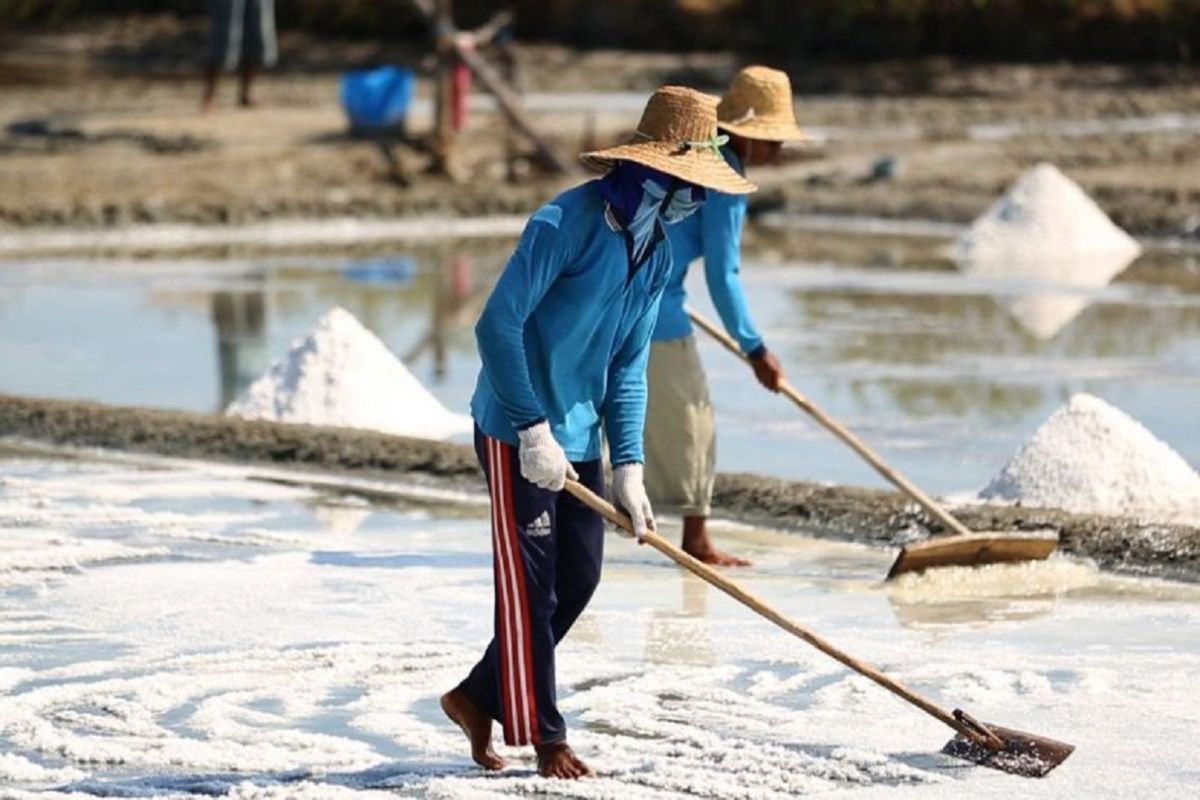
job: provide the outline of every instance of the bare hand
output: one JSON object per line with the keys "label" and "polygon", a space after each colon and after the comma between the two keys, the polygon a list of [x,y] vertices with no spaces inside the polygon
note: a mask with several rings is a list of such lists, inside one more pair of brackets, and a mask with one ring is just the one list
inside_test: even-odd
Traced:
{"label": "bare hand", "polygon": [[784,377],[783,369],[779,361],[771,351],[764,349],[760,356],[749,359],[757,379],[764,387],[774,392],[778,392]]}

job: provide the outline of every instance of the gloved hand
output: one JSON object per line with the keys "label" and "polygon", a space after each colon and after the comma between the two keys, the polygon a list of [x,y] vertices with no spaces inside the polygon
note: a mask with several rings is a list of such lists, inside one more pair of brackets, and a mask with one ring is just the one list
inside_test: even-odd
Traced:
{"label": "gloved hand", "polygon": [[639,463],[629,463],[616,467],[613,472],[613,496],[615,504],[629,515],[634,527],[633,533],[640,543],[644,541],[647,531],[655,530],[655,522],[652,509],[644,485],[643,465]]}
{"label": "gloved hand", "polygon": [[540,488],[558,492],[563,489],[566,477],[576,481],[579,477],[568,460],[562,448],[554,437],[547,422],[542,421],[524,430],[518,431],[520,469],[522,477]]}

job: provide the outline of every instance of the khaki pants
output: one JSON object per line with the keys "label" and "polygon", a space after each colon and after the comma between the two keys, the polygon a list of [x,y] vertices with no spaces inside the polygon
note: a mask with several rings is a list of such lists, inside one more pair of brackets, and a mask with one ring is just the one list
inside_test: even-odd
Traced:
{"label": "khaki pants", "polygon": [[673,511],[685,516],[709,516],[716,458],[715,417],[694,336],[687,337],[652,343],[647,373],[648,399],[645,438],[645,481],[648,494],[655,507]]}

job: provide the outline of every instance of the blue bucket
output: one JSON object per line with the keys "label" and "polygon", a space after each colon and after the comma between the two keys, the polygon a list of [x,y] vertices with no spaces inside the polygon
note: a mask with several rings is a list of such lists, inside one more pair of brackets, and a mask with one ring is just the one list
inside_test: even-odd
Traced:
{"label": "blue bucket", "polygon": [[341,84],[341,101],[353,129],[372,130],[396,127],[403,121],[413,97],[415,82],[413,73],[408,69],[392,66],[384,66],[373,69],[354,71],[343,74]]}
{"label": "blue bucket", "polygon": [[343,276],[349,281],[367,284],[401,286],[411,283],[417,270],[415,262],[407,256],[350,261],[343,268]]}

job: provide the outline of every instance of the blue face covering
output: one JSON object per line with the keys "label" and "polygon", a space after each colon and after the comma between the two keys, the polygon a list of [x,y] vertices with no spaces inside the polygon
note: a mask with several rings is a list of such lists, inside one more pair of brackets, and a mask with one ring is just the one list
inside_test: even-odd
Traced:
{"label": "blue face covering", "polygon": [[[660,215],[664,222],[669,225],[676,224],[696,212],[705,200],[705,188],[684,183],[677,187],[669,202],[661,211]],[[653,187],[649,184],[644,187],[647,197],[661,191],[656,183]],[[658,198],[660,206],[667,193],[663,192]]]}
{"label": "blue face covering", "polygon": [[[677,223],[696,211],[704,200],[704,189],[640,164],[622,161],[598,183],[601,192],[632,239],[632,255],[635,263],[640,263],[653,239],[656,218],[660,218],[667,224]],[[669,193],[670,201],[665,203]]]}

